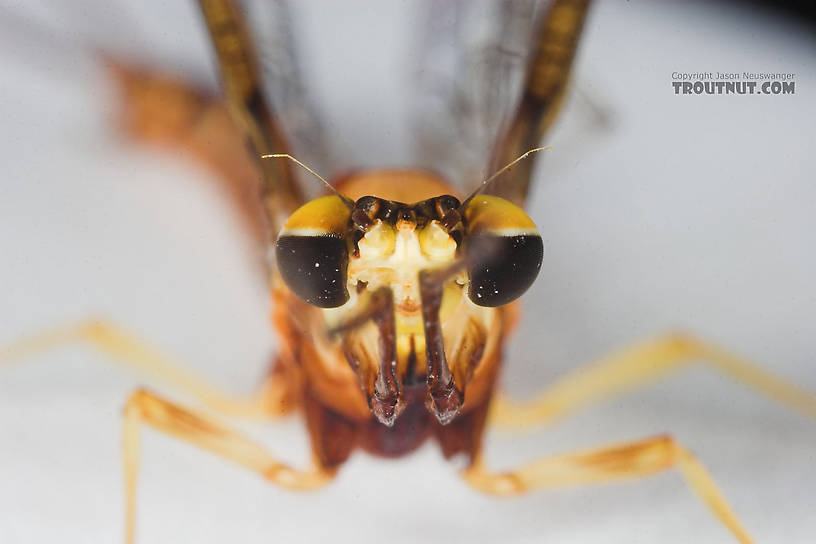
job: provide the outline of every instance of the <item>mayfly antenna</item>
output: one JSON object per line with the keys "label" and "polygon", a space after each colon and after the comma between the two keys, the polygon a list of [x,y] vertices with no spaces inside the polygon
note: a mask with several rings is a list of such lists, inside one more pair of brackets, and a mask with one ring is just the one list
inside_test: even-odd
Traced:
{"label": "mayfly antenna", "polygon": [[479,187],[468,196],[462,203],[461,207],[463,210],[473,198],[483,191],[486,186],[506,171],[511,168],[516,164],[532,154],[545,150],[553,149],[551,146],[544,146],[531,149],[527,151],[510,162],[497,171],[480,183]]}
{"label": "mayfly antenna", "polygon": [[275,153],[273,154],[267,154],[261,155],[261,159],[276,158],[285,158],[292,161],[321,181],[323,184],[343,200],[344,204],[353,210],[354,205],[354,201],[342,194],[335,188],[324,178],[311,168],[293,156],[287,153]]}

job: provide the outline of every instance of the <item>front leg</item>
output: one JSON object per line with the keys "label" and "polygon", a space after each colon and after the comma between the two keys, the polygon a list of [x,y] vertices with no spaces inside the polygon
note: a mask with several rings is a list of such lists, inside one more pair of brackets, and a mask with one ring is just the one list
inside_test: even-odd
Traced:
{"label": "front leg", "polygon": [[360,310],[328,331],[330,335],[334,335],[359,330],[373,321],[377,331],[377,363],[373,364],[372,355],[366,351],[353,334],[348,334],[344,339],[344,353],[352,368],[358,376],[372,412],[379,421],[388,427],[392,426],[405,407],[405,402],[398,370],[396,343],[396,326],[393,293],[389,287],[382,287],[370,294]]}
{"label": "front leg", "polygon": [[419,273],[419,283],[426,348],[428,397],[426,402],[430,411],[435,414],[440,423],[447,424],[459,413],[464,399],[463,384],[456,385],[445,354],[443,333],[439,315],[442,302],[444,284],[459,267],[432,271],[424,270]]}
{"label": "front leg", "polygon": [[143,425],[148,425],[161,432],[186,441],[256,472],[271,482],[290,489],[305,490],[323,486],[334,477],[336,470],[323,467],[316,460],[313,466],[305,470],[294,469],[279,461],[259,445],[209,417],[186,409],[156,396],[144,390],[140,390],[132,394],[125,407],[123,444],[126,509],[126,543],[133,544],[135,527],[136,492],[140,458],[140,434]]}

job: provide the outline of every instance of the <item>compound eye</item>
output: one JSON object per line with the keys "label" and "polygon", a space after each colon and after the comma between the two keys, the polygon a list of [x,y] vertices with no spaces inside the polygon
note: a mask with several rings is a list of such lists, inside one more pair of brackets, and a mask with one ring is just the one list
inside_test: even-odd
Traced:
{"label": "compound eye", "polygon": [[342,305],[350,298],[346,284],[349,255],[347,238],[350,210],[339,196],[326,196],[308,202],[295,211],[286,222],[275,244],[277,264],[283,281],[299,298],[312,305],[323,308],[334,308]]}
{"label": "compound eye", "polygon": [[479,195],[471,200],[465,210],[466,239],[465,256],[468,263],[468,275],[469,279],[468,296],[472,302],[480,306],[493,307],[505,305],[521,296],[536,279],[543,259],[543,242],[534,223],[519,207],[504,199],[495,196]]}

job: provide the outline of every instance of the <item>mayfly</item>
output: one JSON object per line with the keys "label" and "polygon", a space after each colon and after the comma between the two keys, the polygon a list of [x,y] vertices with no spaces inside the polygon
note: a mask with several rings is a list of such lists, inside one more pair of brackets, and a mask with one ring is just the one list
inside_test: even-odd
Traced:
{"label": "mayfly", "polygon": [[[350,174],[334,181],[330,194],[310,199],[297,181],[287,139],[274,108],[264,99],[259,65],[244,16],[233,2],[201,1],[201,6],[221,71],[226,106],[154,81],[120,67],[119,75],[134,104],[149,95],[154,104],[173,104],[176,119],[195,121],[199,136],[184,141],[225,175],[241,178],[246,172],[240,141],[247,141],[263,186],[262,208],[271,233],[275,266],[271,272],[274,322],[282,343],[273,372],[257,396],[240,402],[180,370],[127,333],[108,323],[92,323],[38,337],[10,349],[10,357],[79,338],[198,397],[207,408],[228,415],[272,418],[296,407],[304,412],[311,440],[314,464],[305,470],[287,466],[267,450],[210,416],[143,389],[132,395],[124,411],[127,540],[134,540],[140,430],[145,425],[194,444],[255,471],[276,485],[307,490],[328,484],[356,448],[391,457],[406,454],[428,439],[436,440],[447,457],[462,454],[468,459],[464,480],[478,490],[507,496],[554,486],[628,478],[676,468],[740,542],[751,540],[702,465],[681,444],[666,436],[542,459],[509,471],[493,472],[482,456],[482,439],[487,422],[513,425],[542,423],[616,392],[638,385],[694,360],[702,360],[768,394],[813,414],[816,406],[811,397],[727,353],[689,337],[669,336],[640,344],[565,379],[528,402],[514,403],[496,395],[503,346],[515,322],[515,301],[535,279],[543,257],[542,240],[523,208],[536,155],[514,162],[538,145],[563,101],[588,2],[556,1],[542,17],[531,45],[521,97],[512,118],[491,149],[491,171],[501,173],[479,190],[458,191],[438,176],[419,170],[384,170]],[[214,149],[209,135],[236,137]],[[134,115],[148,116],[153,110],[133,108]]]}

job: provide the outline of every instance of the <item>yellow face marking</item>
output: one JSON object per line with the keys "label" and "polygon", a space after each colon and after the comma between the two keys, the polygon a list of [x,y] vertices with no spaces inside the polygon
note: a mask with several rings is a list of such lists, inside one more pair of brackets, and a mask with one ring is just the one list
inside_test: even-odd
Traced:
{"label": "yellow face marking", "polygon": [[497,235],[508,236],[524,234],[532,234],[538,232],[536,225],[522,209],[509,201],[499,197],[488,195],[477,195],[470,202],[466,208],[464,214],[469,233],[474,233],[482,231],[486,231]]}
{"label": "yellow face marking", "polygon": [[341,198],[335,195],[331,195],[317,198],[308,202],[296,210],[285,223],[280,235],[308,235],[312,236],[329,235],[343,237],[346,233],[351,212]]}
{"label": "yellow face marking", "polygon": [[[412,344],[419,369],[425,367],[425,343],[418,275],[420,270],[432,269],[451,264],[456,257],[457,244],[438,221],[431,221],[422,228],[417,228],[415,223],[408,221],[399,221],[396,227],[378,220],[358,243],[359,255],[350,259],[348,270],[348,286],[351,298],[345,305],[339,308],[322,310],[329,326],[342,322],[345,316],[354,312],[360,297],[356,290],[357,282],[366,282],[366,291],[373,292],[384,286],[390,288],[394,296],[397,356],[400,373],[406,368]],[[462,313],[465,281],[463,271],[459,277],[455,277],[445,286],[440,313],[440,320],[445,323],[454,316]],[[465,302],[465,308],[472,306]]]}
{"label": "yellow face marking", "polygon": [[358,243],[361,255],[365,254],[367,259],[373,259],[384,258],[393,253],[396,240],[396,235],[393,227],[378,219],[374,226],[370,227],[367,233]]}
{"label": "yellow face marking", "polygon": [[[424,354],[424,330],[418,276],[420,270],[437,268],[453,262],[456,257],[456,243],[437,221],[433,221],[418,229],[414,222],[400,221],[397,228],[378,220],[358,243],[359,255],[350,259],[348,271],[348,285],[353,297],[344,308],[353,308],[356,298],[356,287],[358,282],[365,282],[367,291],[372,292],[381,287],[390,287],[394,298],[398,351],[401,362],[407,358],[411,336],[414,336],[414,343],[418,354]],[[454,293],[446,288],[440,319],[452,312],[463,292],[460,286],[452,285]]]}
{"label": "yellow face marking", "polygon": [[397,229],[379,220],[358,243],[359,255],[349,263],[348,276],[349,289],[354,290],[358,282],[365,282],[369,291],[385,286],[392,290],[398,316],[409,317],[419,316],[421,306],[418,284],[418,275],[420,270],[437,268],[453,261],[456,255],[456,243],[435,220],[421,229],[417,229],[414,223],[400,221]]}
{"label": "yellow face marking", "polygon": [[432,221],[423,229],[418,234],[419,243],[422,251],[430,260],[435,261],[450,262],[455,254],[457,247],[456,242],[438,221]]}

